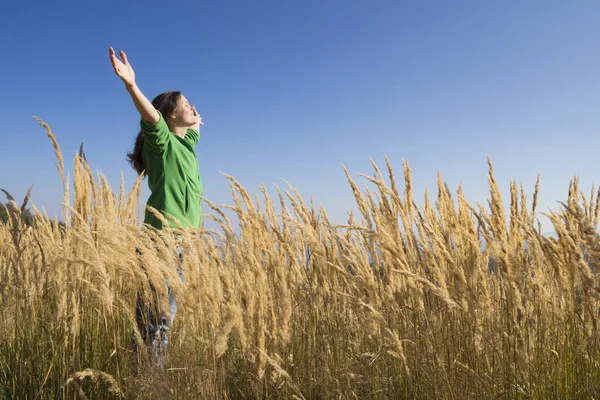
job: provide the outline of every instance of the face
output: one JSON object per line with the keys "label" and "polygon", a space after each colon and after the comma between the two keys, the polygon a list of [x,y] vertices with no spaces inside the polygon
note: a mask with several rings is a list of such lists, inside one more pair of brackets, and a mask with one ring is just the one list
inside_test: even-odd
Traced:
{"label": "face", "polygon": [[193,105],[190,104],[184,95],[181,95],[178,102],[178,105],[171,118],[175,126],[190,126],[196,123],[196,117],[193,111]]}

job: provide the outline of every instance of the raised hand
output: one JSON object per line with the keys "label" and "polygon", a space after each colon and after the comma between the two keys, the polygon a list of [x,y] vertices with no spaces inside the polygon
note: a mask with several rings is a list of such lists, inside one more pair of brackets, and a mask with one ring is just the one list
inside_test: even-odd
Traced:
{"label": "raised hand", "polygon": [[110,59],[115,72],[122,80],[126,86],[131,87],[135,85],[135,74],[133,69],[129,63],[126,54],[122,51],[120,51],[120,55],[123,61],[121,61],[115,56],[115,52],[111,46],[109,52]]}
{"label": "raised hand", "polygon": [[199,114],[195,108],[195,106],[192,106],[192,111],[195,118],[196,122],[193,126],[192,124],[192,128],[196,128],[194,129],[199,130],[199,126],[202,125],[204,125],[202,121],[202,117]]}

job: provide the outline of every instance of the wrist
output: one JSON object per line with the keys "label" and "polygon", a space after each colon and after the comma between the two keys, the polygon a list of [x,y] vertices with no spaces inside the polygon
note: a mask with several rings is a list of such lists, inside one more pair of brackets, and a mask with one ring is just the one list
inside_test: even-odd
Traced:
{"label": "wrist", "polygon": [[128,92],[131,93],[137,90],[137,85],[134,81],[133,83],[125,83],[125,87]]}

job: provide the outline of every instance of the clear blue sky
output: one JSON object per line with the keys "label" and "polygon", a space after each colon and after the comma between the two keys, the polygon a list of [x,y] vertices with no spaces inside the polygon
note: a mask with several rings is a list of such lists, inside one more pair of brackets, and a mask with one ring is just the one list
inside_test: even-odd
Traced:
{"label": "clear blue sky", "polygon": [[139,117],[109,63],[107,47],[126,50],[140,86],[149,99],[166,90],[181,90],[202,114],[205,123],[197,150],[206,198],[217,203],[232,204],[228,183],[219,171],[233,175],[249,190],[264,182],[274,194],[274,183],[284,188],[287,179],[305,195],[324,205],[332,220],[344,222],[347,209],[356,209],[340,164],[344,163],[354,177],[371,171],[369,156],[384,168],[384,155],[389,155],[400,182],[403,158],[412,166],[415,195],[420,205],[426,185],[434,196],[438,169],[453,191],[462,181],[468,201],[483,201],[488,197],[486,155],[491,155],[506,201],[510,177],[524,184],[531,199],[537,173],[542,173],[540,208],[557,207],[557,200],[565,200],[570,178],[577,173],[586,192],[597,179],[600,118],[600,3],[595,1],[294,1],[140,2],[87,1],[20,1],[1,2],[0,113],[1,121],[0,186],[20,198],[34,182],[33,202],[53,214],[59,214],[62,189],[49,140],[31,115],[38,116],[50,124],[61,145],[68,169],[82,140],[92,168],[102,171],[117,191],[122,170],[129,187],[136,176],[125,160],[139,126]]}

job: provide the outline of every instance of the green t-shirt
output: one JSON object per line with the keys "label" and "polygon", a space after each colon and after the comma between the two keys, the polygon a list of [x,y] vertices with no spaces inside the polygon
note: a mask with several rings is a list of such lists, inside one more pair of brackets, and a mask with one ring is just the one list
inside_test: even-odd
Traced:
{"label": "green t-shirt", "polygon": [[[199,140],[199,132],[192,129],[188,129],[183,139],[170,131],[163,117],[159,112],[160,119],[155,125],[141,119],[140,125],[145,139],[143,149],[143,160],[148,179],[148,185],[151,191],[147,204],[161,212],[167,219],[173,228],[177,227],[177,223],[172,220],[173,216],[184,228],[191,227],[195,228],[200,227],[202,222],[201,211],[201,202],[203,191],[201,179],[199,175],[198,160],[194,149]],[[162,230],[162,222],[146,209],[144,223]]]}

